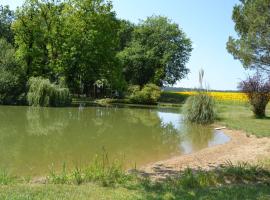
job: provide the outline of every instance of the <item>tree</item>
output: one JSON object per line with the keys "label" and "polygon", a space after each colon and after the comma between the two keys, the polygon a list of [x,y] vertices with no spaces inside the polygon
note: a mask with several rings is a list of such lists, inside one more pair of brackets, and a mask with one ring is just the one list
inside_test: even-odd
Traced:
{"label": "tree", "polygon": [[177,24],[173,23],[165,17],[157,16],[152,16],[143,21],[141,21],[139,25],[135,27],[131,41],[124,50],[120,52],[118,56],[124,67],[124,71],[125,77],[128,83],[142,86],[148,83],[153,83],[160,86],[169,84],[173,84],[177,81],[185,77],[189,71],[185,66],[189,59],[192,49],[191,42]]}
{"label": "tree", "polygon": [[0,5],[0,37],[4,38],[7,42],[12,43],[14,38],[13,33],[11,29],[11,25],[14,19],[14,12],[10,10],[8,6],[6,6]]}
{"label": "tree", "polygon": [[74,92],[82,89],[85,94],[89,95],[94,88],[94,83],[98,80],[107,79],[111,85],[116,81],[113,80],[117,77],[113,76],[118,72],[122,72],[118,68],[116,57],[117,49],[119,45],[118,32],[119,22],[116,18],[115,14],[112,10],[112,6],[109,1],[97,0],[74,0],[67,5],[64,11],[65,18],[63,31],[65,39],[66,38],[63,49],[63,58],[64,70],[67,82],[72,91]]}
{"label": "tree", "polygon": [[15,55],[15,50],[12,45],[5,40],[4,39],[0,39],[0,104],[13,104],[17,103],[21,100],[20,96],[23,97],[22,95],[25,91],[25,85],[26,83],[22,69],[19,67],[18,63],[15,58],[14,53]]}
{"label": "tree", "polygon": [[254,68],[262,70],[270,73],[270,8],[270,0],[240,0],[241,4],[234,6],[232,18],[235,23],[235,29],[239,37],[236,39],[230,36],[227,44],[227,48],[228,52],[232,54],[235,59],[239,59],[246,68],[254,69]]}
{"label": "tree", "polygon": [[61,12],[63,8],[62,4],[55,0],[26,0],[23,6],[17,11],[16,15],[16,19],[13,25],[13,30],[15,34],[15,42],[18,47],[16,54],[19,59],[21,60],[25,70],[28,78],[32,76],[42,76],[50,79],[54,81],[58,78],[60,71],[59,69],[62,45],[64,41],[61,32],[62,25],[61,22]]}

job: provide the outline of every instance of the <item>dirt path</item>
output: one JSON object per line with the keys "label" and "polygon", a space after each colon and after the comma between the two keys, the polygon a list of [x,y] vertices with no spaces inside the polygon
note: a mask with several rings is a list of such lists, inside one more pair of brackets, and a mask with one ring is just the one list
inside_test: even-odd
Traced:
{"label": "dirt path", "polygon": [[193,168],[197,168],[199,167],[207,170],[225,163],[229,161],[233,163],[242,162],[247,162],[252,163],[256,162],[261,159],[270,159],[270,138],[257,138],[254,136],[247,136],[244,132],[226,129],[224,129],[224,133],[228,135],[232,139],[227,143],[225,144],[207,148],[191,154],[185,155],[180,156],[150,164],[141,169],[154,178],[163,178],[167,176],[175,174],[180,171],[188,167]]}

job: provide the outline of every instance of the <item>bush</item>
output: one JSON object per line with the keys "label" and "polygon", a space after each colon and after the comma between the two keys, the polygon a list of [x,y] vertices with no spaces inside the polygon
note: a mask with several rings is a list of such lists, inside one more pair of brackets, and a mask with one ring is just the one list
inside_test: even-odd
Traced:
{"label": "bush", "polygon": [[58,85],[53,84],[47,79],[45,79],[41,77],[34,77],[30,78],[28,83],[29,85],[29,90],[27,96],[27,100],[29,104],[29,105],[36,106],[66,106],[70,104],[71,102],[71,97],[68,89],[66,88],[62,88]]}
{"label": "bush", "polygon": [[24,90],[25,86],[24,82],[18,75],[12,74],[12,73],[8,71],[0,70],[0,104],[22,104],[24,101]]}
{"label": "bush", "polygon": [[259,118],[264,117],[265,117],[265,113],[266,107],[270,99],[270,78],[266,79],[268,80],[263,79],[262,75],[258,73],[256,75],[252,77],[248,77],[247,80],[241,82],[238,87],[247,95],[249,101],[253,108],[253,112],[255,116]]}
{"label": "bush", "polygon": [[213,97],[212,97],[206,92],[200,92],[194,96],[190,96],[187,100],[184,106],[184,111],[185,119],[189,121],[189,122],[201,124],[208,124],[214,122],[216,116],[214,107],[215,105]]}
{"label": "bush", "polygon": [[141,89],[141,91],[139,86],[131,86],[128,88],[129,94],[129,99],[132,103],[147,104],[156,104],[161,94],[161,89],[157,86],[154,84],[147,84]]}

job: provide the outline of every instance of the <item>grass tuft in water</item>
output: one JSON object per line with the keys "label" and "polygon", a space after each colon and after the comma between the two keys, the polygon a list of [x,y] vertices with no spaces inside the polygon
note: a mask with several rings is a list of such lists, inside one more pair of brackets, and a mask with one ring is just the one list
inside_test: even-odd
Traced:
{"label": "grass tuft in water", "polygon": [[0,185],[7,185],[11,184],[15,182],[15,178],[10,175],[6,170],[0,169]]}
{"label": "grass tuft in water", "polygon": [[70,178],[68,174],[67,175],[66,164],[64,163],[63,162],[62,171],[59,173],[58,174],[54,168],[54,166],[53,164],[50,170],[49,175],[47,178],[47,180],[49,183],[58,184],[65,184],[70,183]]}

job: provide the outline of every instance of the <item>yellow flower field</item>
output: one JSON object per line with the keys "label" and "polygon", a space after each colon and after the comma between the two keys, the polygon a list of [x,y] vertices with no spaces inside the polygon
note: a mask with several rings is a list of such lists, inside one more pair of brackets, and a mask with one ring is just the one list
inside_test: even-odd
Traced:
{"label": "yellow flower field", "polygon": [[[228,100],[235,101],[239,101],[246,102],[247,101],[247,97],[244,93],[234,92],[209,92],[209,94],[217,100],[223,100],[227,101]],[[194,91],[185,91],[183,92],[176,92],[177,94],[188,95],[194,95],[198,92]]]}

